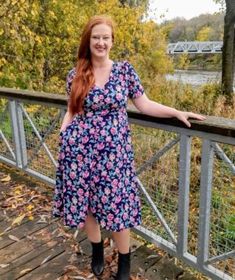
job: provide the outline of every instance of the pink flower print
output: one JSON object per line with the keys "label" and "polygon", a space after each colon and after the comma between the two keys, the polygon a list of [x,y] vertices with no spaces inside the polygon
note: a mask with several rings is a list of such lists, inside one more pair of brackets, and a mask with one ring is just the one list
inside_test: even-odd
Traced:
{"label": "pink flower print", "polygon": [[115,159],[115,155],[112,153],[109,155],[109,159],[112,161]]}
{"label": "pink flower print", "polygon": [[103,195],[101,199],[102,203],[104,203],[104,205],[107,201],[107,196],[105,196]]}
{"label": "pink flower print", "polygon": [[112,214],[108,214],[107,219],[109,220],[107,221],[112,221],[114,219],[114,215]]}
{"label": "pink flower print", "polygon": [[118,184],[118,180],[117,179],[113,179],[112,184],[113,186],[117,186]]}
{"label": "pink flower print", "polygon": [[124,208],[126,212],[127,211],[129,210],[129,205],[127,204],[126,203]]}
{"label": "pink flower print", "polygon": [[117,186],[112,186],[112,192],[115,193],[116,193],[117,189]]}
{"label": "pink flower print", "polygon": [[82,196],[84,194],[84,190],[81,188],[79,188],[77,192],[79,196]]}
{"label": "pink flower print", "polygon": [[73,181],[76,177],[76,173],[74,172],[70,172],[69,176]]}
{"label": "pink flower print", "polygon": [[89,176],[89,170],[88,172],[87,170],[83,172],[83,178],[88,178]]}
{"label": "pink flower print", "polygon": [[100,143],[97,145],[97,149],[100,150],[104,149],[105,146],[104,143]]}
{"label": "pink flower print", "polygon": [[73,162],[71,165],[71,169],[74,170],[78,169],[77,168],[77,164]]}
{"label": "pink flower print", "polygon": [[107,171],[105,170],[106,171],[102,171],[101,175],[102,177],[106,177],[107,175]]}
{"label": "pink flower print", "polygon": [[132,192],[129,196],[129,200],[132,201],[134,200],[134,194]]}
{"label": "pink flower print", "polygon": [[70,208],[70,209],[72,213],[76,213],[76,209],[77,210],[75,206],[73,204]]}
{"label": "pink flower print", "polygon": [[114,127],[113,126],[110,130],[110,131],[112,135],[116,134],[116,128]]}
{"label": "pink flower print", "polygon": [[92,136],[95,132],[95,129],[93,128],[92,127],[89,131],[89,132]]}
{"label": "pink flower print", "polygon": [[129,145],[126,145],[126,150],[127,152],[131,151],[131,145],[127,144]]}
{"label": "pink flower print", "polygon": [[82,196],[81,195],[78,199],[78,200],[80,203],[81,206],[84,200],[84,197]]}
{"label": "pink flower print", "polygon": [[72,220],[72,216],[73,215],[69,214],[68,213],[67,218],[70,222]]}
{"label": "pink flower print", "polygon": [[138,210],[136,209],[133,210],[133,215],[134,217],[138,215]]}
{"label": "pink flower print", "polygon": [[84,144],[88,142],[89,141],[89,137],[88,136],[84,136],[83,138],[82,136],[82,143],[84,143]]}
{"label": "pink flower print", "polygon": [[80,154],[78,154],[76,158],[78,162],[79,161],[82,161],[83,160],[83,156]]}
{"label": "pink flower print", "polygon": [[125,178],[125,185],[128,185],[129,183],[129,179],[127,178]]}
{"label": "pink flower print", "polygon": [[110,190],[107,186],[104,191],[105,194],[108,195],[109,195],[111,191]]}
{"label": "pink flower print", "polygon": [[70,137],[69,140],[69,144],[72,145],[75,143],[75,139],[72,137]]}
{"label": "pink flower print", "polygon": [[106,131],[102,129],[100,132],[101,135],[104,136],[106,135]]}
{"label": "pink flower print", "polygon": [[102,116],[104,116],[108,114],[110,112],[107,110],[103,110],[101,113]]}
{"label": "pink flower print", "polygon": [[119,203],[121,200],[121,196],[117,196],[115,199],[115,203]]}
{"label": "pink flower print", "polygon": [[114,219],[114,222],[118,224],[120,223],[120,219],[118,217]]}
{"label": "pink flower print", "polygon": [[116,204],[112,202],[111,205],[111,207],[114,211],[117,207],[117,205]]}
{"label": "pink flower print", "polygon": [[94,176],[94,182],[97,183],[98,183],[100,179],[99,180],[99,176]]}
{"label": "pink flower print", "polygon": [[128,216],[127,212],[126,214],[125,212],[122,217],[124,219],[122,220],[127,220]]}
{"label": "pink flower print", "polygon": [[91,112],[89,112],[85,115],[88,117],[92,117],[93,116],[93,112],[89,111]]}
{"label": "pink flower print", "polygon": [[105,100],[106,103],[110,103],[111,99],[108,97],[106,97]]}
{"label": "pink flower print", "polygon": [[111,142],[112,139],[111,136],[107,136],[106,138],[106,142]]}
{"label": "pink flower print", "polygon": [[122,98],[122,94],[118,93],[116,95],[117,100],[120,101]]}
{"label": "pink flower print", "polygon": [[113,163],[109,161],[108,161],[106,165],[107,169],[109,169],[109,170],[113,167]]}

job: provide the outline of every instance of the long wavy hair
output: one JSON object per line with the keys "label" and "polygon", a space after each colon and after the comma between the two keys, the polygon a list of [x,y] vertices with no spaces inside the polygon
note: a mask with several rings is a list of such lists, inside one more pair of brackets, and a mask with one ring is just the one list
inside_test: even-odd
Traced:
{"label": "long wavy hair", "polygon": [[76,74],[74,78],[72,83],[71,94],[69,104],[69,111],[73,114],[79,113],[82,114],[83,112],[83,108],[84,100],[86,96],[94,84],[95,80],[91,60],[90,44],[90,40],[92,29],[95,25],[101,24],[105,24],[111,27],[112,33],[112,41],[114,41],[114,24],[111,18],[107,16],[94,16],[89,20],[84,29],[82,35],[77,57]]}

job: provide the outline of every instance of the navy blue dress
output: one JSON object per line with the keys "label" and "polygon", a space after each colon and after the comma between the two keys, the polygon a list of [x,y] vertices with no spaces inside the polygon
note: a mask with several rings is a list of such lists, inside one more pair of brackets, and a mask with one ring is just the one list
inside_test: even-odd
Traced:
{"label": "navy blue dress", "polygon": [[[60,149],[56,174],[56,182],[53,209],[53,215],[57,217],[62,217],[65,225],[72,227],[83,227],[88,211],[91,211],[98,222],[103,228],[113,231],[120,231],[125,228],[137,227],[141,222],[140,199],[134,164],[134,159],[127,113],[127,102],[128,98],[137,98],[143,95],[144,91],[138,76],[133,68],[127,61],[122,62],[113,62],[108,82],[105,84],[104,88],[93,86],[86,97],[84,103],[84,114],[75,115],[72,121],[60,135]],[[67,77],[67,93],[70,94],[72,81],[76,73],[74,68],[69,73]]]}

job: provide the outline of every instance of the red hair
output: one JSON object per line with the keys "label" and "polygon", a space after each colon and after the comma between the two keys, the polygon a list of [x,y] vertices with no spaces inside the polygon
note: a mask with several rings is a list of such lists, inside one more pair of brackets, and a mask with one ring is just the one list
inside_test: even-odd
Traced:
{"label": "red hair", "polygon": [[76,70],[76,74],[74,78],[72,83],[71,94],[69,104],[69,111],[73,114],[79,113],[83,113],[83,108],[84,100],[89,91],[95,83],[95,80],[92,68],[90,48],[90,40],[92,29],[95,25],[101,24],[105,24],[111,27],[112,33],[112,40],[114,40],[114,26],[113,22],[110,17],[104,16],[94,16],[89,20],[84,29],[82,34],[81,41],[78,52]]}

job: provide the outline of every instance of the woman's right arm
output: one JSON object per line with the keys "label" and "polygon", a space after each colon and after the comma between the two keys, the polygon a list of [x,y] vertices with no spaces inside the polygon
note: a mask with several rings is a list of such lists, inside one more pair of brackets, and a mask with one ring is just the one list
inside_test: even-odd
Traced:
{"label": "woman's right arm", "polygon": [[66,128],[72,121],[74,115],[69,112],[69,111],[68,109],[64,117],[60,130],[60,132],[64,131]]}

